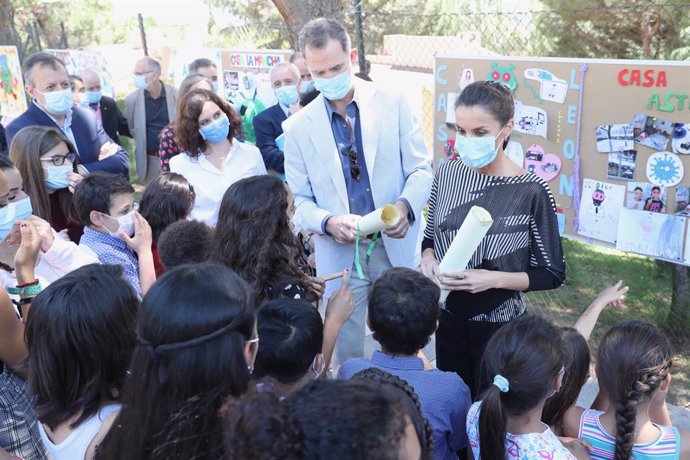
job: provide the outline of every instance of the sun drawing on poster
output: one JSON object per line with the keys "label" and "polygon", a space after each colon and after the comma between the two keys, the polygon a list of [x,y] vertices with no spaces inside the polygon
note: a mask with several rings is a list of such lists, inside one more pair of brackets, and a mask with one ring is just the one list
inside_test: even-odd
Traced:
{"label": "sun drawing on poster", "polygon": [[683,176],[682,165],[677,161],[677,157],[665,151],[664,153],[656,154],[650,157],[648,167],[647,169],[648,177],[652,183],[665,186],[673,186],[679,183]]}

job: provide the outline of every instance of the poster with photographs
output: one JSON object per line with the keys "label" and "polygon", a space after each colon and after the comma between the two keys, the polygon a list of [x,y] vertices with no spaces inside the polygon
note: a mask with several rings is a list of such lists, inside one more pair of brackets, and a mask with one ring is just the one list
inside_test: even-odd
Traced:
{"label": "poster with photographs", "polygon": [[596,128],[597,151],[601,153],[614,152],[630,151],[634,149],[633,125],[629,124],[615,124],[613,125],[601,125]]}
{"label": "poster with photographs", "polygon": [[625,208],[639,210],[646,210],[654,212],[666,212],[666,205],[667,193],[665,188],[646,182],[631,182],[627,183],[626,202]]}
{"label": "poster with photographs", "polygon": [[686,230],[685,245],[684,260],[683,258],[684,263],[689,264],[690,264],[690,223],[689,223]]}
{"label": "poster with photographs", "polygon": [[628,151],[612,152],[608,154],[607,177],[613,179],[630,181],[634,180],[635,176],[636,159],[637,153],[635,150],[626,150]]}
{"label": "poster with photographs", "polygon": [[635,142],[660,151],[666,150],[672,137],[674,123],[637,112],[632,122],[634,138]]}
{"label": "poster with photographs", "polygon": [[673,130],[672,149],[673,153],[686,154],[690,154],[690,123],[675,123]]}
{"label": "poster with photographs", "polygon": [[578,233],[583,236],[615,244],[616,242],[619,213],[624,204],[626,192],[626,186],[590,179],[585,179],[583,184],[579,212],[579,224]]}
{"label": "poster with photographs", "polygon": [[620,250],[677,261],[681,260],[683,255],[683,238],[686,219],[680,216],[659,214],[651,212],[621,209],[617,238],[616,248]]}
{"label": "poster with photographs", "polygon": [[675,213],[685,216],[690,216],[690,188],[685,186],[680,186],[676,188],[675,195]]}

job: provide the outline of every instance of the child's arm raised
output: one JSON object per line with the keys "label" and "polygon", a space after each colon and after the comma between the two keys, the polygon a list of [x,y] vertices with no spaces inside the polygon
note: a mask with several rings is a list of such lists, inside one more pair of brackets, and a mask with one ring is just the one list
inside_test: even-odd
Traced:
{"label": "child's arm raised", "polygon": [[574,328],[588,341],[600,314],[605,307],[610,304],[616,306],[621,304],[623,295],[630,289],[626,286],[622,286],[624,282],[620,281],[613,286],[603,290],[584,312],[576,322]]}

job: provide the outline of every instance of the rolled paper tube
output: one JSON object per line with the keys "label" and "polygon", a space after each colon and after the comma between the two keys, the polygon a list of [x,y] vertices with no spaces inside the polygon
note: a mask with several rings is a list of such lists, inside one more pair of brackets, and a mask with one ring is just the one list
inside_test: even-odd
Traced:
{"label": "rolled paper tube", "polygon": [[[478,206],[473,206],[470,210],[439,265],[440,273],[447,273],[459,272],[465,270],[473,255],[484,237],[493,223],[493,219],[487,210]],[[442,289],[440,299],[441,306],[443,305],[450,291]]]}
{"label": "rolled paper tube", "polygon": [[362,237],[397,225],[401,218],[400,213],[397,207],[390,204],[388,204],[364,216],[359,220],[358,225],[359,232]]}

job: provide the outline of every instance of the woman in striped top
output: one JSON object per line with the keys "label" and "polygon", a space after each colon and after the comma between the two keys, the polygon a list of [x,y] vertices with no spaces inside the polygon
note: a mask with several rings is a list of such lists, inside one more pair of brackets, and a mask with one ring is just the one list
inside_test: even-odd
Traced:
{"label": "woman in striped top", "polygon": [[[491,335],[503,325],[526,312],[521,291],[559,288],[565,278],[565,267],[555,211],[555,202],[547,184],[543,180],[516,165],[503,153],[513,128],[514,103],[509,90],[499,83],[480,81],[467,86],[455,103],[457,131],[456,146],[462,161],[446,162],[437,173],[432,187],[427,224],[422,250],[421,270],[426,275],[439,281],[445,289],[451,290],[440,318],[436,338],[437,365],[440,370],[457,372],[469,386],[474,397],[489,382],[479,382],[479,366],[484,349]],[[474,205],[483,207],[492,215],[494,223],[474,254],[466,270],[460,273],[440,273],[438,266],[470,209]]]}
{"label": "woman in striped top", "polygon": [[605,411],[574,408],[575,423],[569,422],[566,416],[565,435],[581,437],[593,447],[589,454],[593,460],[673,460],[690,458],[690,432],[670,426],[664,426],[650,420],[650,409],[655,401],[666,396],[671,380],[670,370],[673,354],[668,340],[656,326],[640,321],[624,321],[612,327],[603,337],[599,346],[596,373],[600,385],[610,401]]}

